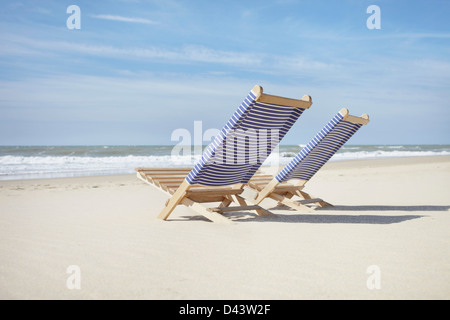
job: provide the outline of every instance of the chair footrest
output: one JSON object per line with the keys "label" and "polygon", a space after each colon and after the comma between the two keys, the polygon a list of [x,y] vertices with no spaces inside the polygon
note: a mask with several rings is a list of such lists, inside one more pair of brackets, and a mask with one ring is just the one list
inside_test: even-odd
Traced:
{"label": "chair footrest", "polygon": [[254,210],[261,209],[261,207],[257,205],[253,205],[249,206],[238,206],[226,207],[222,207],[208,208],[209,211],[222,213],[223,212],[243,211],[248,210]]}
{"label": "chair footrest", "polygon": [[295,201],[301,204],[308,204],[322,202],[323,200],[319,198],[316,198],[312,199],[307,199]]}

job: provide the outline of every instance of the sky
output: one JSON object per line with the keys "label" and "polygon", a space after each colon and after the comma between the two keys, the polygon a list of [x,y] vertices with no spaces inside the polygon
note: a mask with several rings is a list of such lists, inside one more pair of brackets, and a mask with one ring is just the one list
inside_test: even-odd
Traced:
{"label": "sky", "polygon": [[[305,144],[342,108],[348,108],[351,115],[369,114],[371,122],[350,140],[349,144],[450,144],[450,33],[450,0],[417,1],[405,0],[351,0],[205,1],[188,0],[45,1],[2,1],[0,11],[0,145],[162,145],[179,143],[172,135],[178,129],[187,129],[195,140],[194,121],[201,121],[203,133],[208,129],[221,129],[254,85],[262,85],[265,93],[295,98],[310,94],[314,103],[299,119],[283,140],[282,144]],[[379,15],[367,8],[372,5],[379,6]],[[81,12],[69,10],[71,5],[76,5]]]}

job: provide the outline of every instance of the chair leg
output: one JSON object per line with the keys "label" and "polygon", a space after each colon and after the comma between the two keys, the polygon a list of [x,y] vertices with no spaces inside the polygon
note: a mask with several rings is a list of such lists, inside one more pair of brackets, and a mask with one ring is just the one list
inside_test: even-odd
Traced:
{"label": "chair leg", "polygon": [[180,202],[185,206],[189,207],[209,220],[213,222],[219,223],[230,224],[234,223],[233,221],[227,218],[221,214],[210,210],[202,205],[189,199],[190,198],[185,198]]}
{"label": "chair leg", "polygon": [[219,205],[218,207],[227,207],[232,203],[232,199],[229,199],[227,195],[227,198],[222,201]]}
{"label": "chair leg", "polygon": [[272,193],[279,182],[274,178],[274,179],[265,186],[263,190],[260,191],[257,195],[255,201],[254,199],[254,204],[258,205],[267,197]]}
{"label": "chair leg", "polygon": [[[257,208],[253,210],[255,210],[258,216],[274,216],[274,214],[267,210],[261,207],[257,206]],[[233,200],[238,203],[242,206],[249,206],[249,205],[245,199],[238,195],[233,195]]]}
{"label": "chair leg", "polygon": [[272,193],[268,196],[271,198],[276,201],[280,204],[282,204],[296,210],[305,211],[311,211],[311,208],[305,205],[301,204],[296,201],[290,199],[286,197],[276,193]]}
{"label": "chair leg", "polygon": [[302,197],[307,200],[315,199],[317,200],[316,202],[320,207],[324,207],[333,206],[333,205],[319,198],[314,198],[310,195],[307,193],[303,191],[298,190],[297,193],[298,196]]}
{"label": "chair leg", "polygon": [[190,187],[189,183],[185,180],[183,182],[168,201],[162,211],[159,213],[158,218],[164,220],[166,220],[178,204],[180,204],[183,199],[185,195],[185,193]]}

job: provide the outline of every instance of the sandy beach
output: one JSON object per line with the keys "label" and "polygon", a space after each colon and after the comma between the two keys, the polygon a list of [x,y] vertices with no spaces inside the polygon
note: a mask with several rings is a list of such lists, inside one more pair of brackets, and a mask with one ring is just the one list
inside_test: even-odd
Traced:
{"label": "sandy beach", "polygon": [[[6,181],[0,181],[0,299],[450,299],[450,156],[439,156],[329,162],[306,186],[305,191],[322,198],[336,206],[309,212],[286,210],[272,210],[276,218],[262,218],[250,213],[227,215],[236,223],[229,225],[211,223],[184,206],[179,206],[166,222],[155,219],[167,199],[165,194],[139,180],[133,175]],[[261,204],[269,210],[277,204],[267,199]],[[76,274],[79,288],[70,286]],[[244,195],[251,197],[251,190]]]}

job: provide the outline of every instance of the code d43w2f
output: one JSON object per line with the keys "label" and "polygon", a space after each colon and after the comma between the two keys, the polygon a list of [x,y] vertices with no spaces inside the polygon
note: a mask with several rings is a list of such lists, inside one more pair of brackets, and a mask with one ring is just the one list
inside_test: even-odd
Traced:
{"label": "code d43w2f", "polygon": [[237,314],[241,315],[250,314],[254,314],[267,315],[270,310],[270,305],[224,305],[223,312],[223,314]]}

